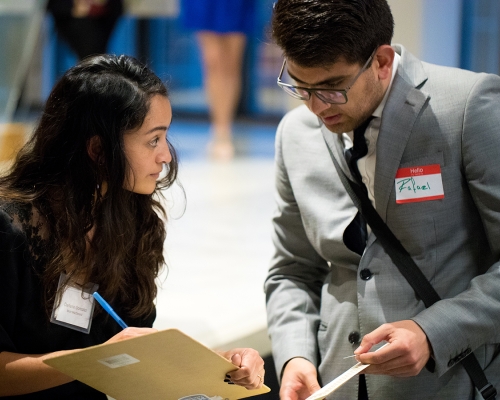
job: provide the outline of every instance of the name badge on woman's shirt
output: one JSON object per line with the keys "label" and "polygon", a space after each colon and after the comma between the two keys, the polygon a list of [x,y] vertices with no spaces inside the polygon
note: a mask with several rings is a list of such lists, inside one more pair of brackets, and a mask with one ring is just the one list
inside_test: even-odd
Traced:
{"label": "name badge on woman's shirt", "polygon": [[50,321],[53,323],[88,334],[90,330],[95,303],[92,294],[98,289],[98,285],[92,283],[88,283],[82,286],[70,281],[68,281],[65,274],[61,274],[58,286],[58,290],[61,294],[55,301]]}
{"label": "name badge on woman's shirt", "polygon": [[396,199],[396,203],[400,204],[412,202],[418,202],[436,200],[444,198],[444,191],[442,181],[441,169],[439,164],[432,164],[432,165],[403,168],[398,169],[395,180]]}

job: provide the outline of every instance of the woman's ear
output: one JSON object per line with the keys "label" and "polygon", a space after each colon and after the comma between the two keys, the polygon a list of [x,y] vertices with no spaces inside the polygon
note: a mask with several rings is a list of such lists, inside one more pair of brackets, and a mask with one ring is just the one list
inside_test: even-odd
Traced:
{"label": "woman's ear", "polygon": [[89,156],[94,162],[99,163],[99,159],[103,157],[100,137],[96,135],[93,135],[87,142],[87,151]]}

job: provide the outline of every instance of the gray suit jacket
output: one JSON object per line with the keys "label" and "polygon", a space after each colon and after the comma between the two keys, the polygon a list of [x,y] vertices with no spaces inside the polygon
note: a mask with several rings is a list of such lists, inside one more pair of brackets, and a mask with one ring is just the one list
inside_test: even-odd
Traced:
{"label": "gray suit jacket", "polygon": [[[275,252],[265,286],[267,298],[268,323],[278,375],[288,359],[299,356],[308,359],[318,366],[320,379],[324,385],[353,365],[353,358],[344,360],[358,346],[350,344],[348,337],[351,332],[358,332],[362,336],[387,322],[412,319],[423,328],[433,348],[436,368],[433,373],[424,368],[417,377],[407,378],[367,375],[369,399],[468,399],[479,398],[459,361],[460,357],[473,350],[487,375],[500,393],[500,228],[500,77],[422,63],[399,46],[395,47],[401,59],[382,117],[376,152],[375,195],[377,211],[406,248],[443,300],[426,309],[372,233],[362,257],[348,249],[343,242],[343,235],[357,211],[339,179],[324,141],[323,136],[348,175],[340,138],[326,129],[318,118],[304,106],[294,109],[284,117],[278,129],[276,143],[276,166],[277,210],[273,219]],[[444,199],[402,204],[396,204],[395,177],[399,168],[431,165],[440,164],[444,191]],[[357,399],[357,379],[352,379],[331,398]],[[370,280],[360,279],[360,270],[369,270]]]}

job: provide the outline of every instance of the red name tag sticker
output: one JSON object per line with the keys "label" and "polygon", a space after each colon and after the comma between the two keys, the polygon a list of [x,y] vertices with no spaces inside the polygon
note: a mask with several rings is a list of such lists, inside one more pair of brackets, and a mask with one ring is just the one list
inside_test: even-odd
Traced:
{"label": "red name tag sticker", "polygon": [[411,167],[398,169],[395,180],[396,199],[396,203],[400,204],[412,202],[416,202],[436,200],[444,198],[444,193],[440,165],[438,164],[431,164],[433,165]]}

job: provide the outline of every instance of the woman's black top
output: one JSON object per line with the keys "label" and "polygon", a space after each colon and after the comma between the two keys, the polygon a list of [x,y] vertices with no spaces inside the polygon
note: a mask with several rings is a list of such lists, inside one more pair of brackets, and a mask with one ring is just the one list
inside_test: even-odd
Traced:
{"label": "woman's black top", "polygon": [[[62,350],[84,348],[103,343],[119,332],[122,328],[103,311],[94,317],[89,335],[49,322],[43,303],[39,273],[43,268],[50,241],[42,238],[40,223],[34,222],[32,207],[15,203],[0,203],[0,352],[5,351],[24,354],[42,354]],[[104,394],[78,381],[73,382],[39,392],[18,396],[13,396],[12,399],[107,399]],[[136,320],[128,318],[121,311],[119,303],[111,305],[129,326],[144,327],[151,327],[156,315],[155,311],[145,320]]]}

